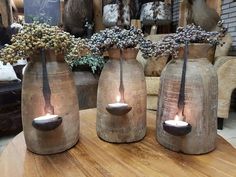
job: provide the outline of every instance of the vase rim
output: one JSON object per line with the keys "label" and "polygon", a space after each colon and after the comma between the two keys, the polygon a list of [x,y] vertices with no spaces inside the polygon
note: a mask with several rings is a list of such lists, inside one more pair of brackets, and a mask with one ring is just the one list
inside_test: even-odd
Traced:
{"label": "vase rim", "polygon": [[[136,48],[125,48],[127,49],[122,49],[123,53],[123,59],[127,60],[132,59],[136,59],[137,55],[139,50]],[[109,57],[112,59],[120,59],[121,57],[121,53],[119,48],[112,48],[108,50]]]}
{"label": "vase rim", "polygon": [[[189,43],[188,58],[191,59],[207,58],[211,63],[214,63],[215,48],[216,47],[208,43]],[[178,52],[178,58],[184,58],[184,54],[185,46],[186,45],[182,44],[179,49]]]}
{"label": "vase rim", "polygon": [[[194,43],[195,42],[191,43],[192,42],[188,43],[188,45],[195,46],[204,46],[202,45],[214,47],[215,46],[209,43],[196,43],[198,42]],[[186,44],[181,43],[180,46],[184,46]]]}
{"label": "vase rim", "polygon": [[[66,61],[64,59],[64,52],[62,51],[56,52],[55,50],[51,49],[45,49],[45,54],[47,58],[45,59],[48,61],[59,61],[57,62],[61,61],[59,62],[64,61],[62,62]],[[30,61],[36,61],[34,62],[41,61],[40,49],[38,50],[33,51],[33,52],[29,57]]]}
{"label": "vase rim", "polygon": [[46,53],[47,52],[51,52],[63,54],[65,52],[63,50],[58,52],[54,52],[57,50],[53,49],[39,48],[37,50],[33,50],[33,53],[38,53],[40,51],[44,49]]}
{"label": "vase rim", "polygon": [[115,47],[108,49],[108,51],[112,50],[116,50],[129,51],[139,51],[139,49],[134,47],[131,47],[122,49]]}

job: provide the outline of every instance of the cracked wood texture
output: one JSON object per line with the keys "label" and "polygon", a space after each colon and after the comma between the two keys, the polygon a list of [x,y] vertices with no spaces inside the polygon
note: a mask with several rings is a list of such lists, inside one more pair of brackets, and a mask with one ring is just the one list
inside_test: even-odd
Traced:
{"label": "cracked wood texture", "polygon": [[183,120],[192,125],[192,131],[185,136],[181,136],[177,137],[165,132],[162,125],[164,121],[173,119],[178,111],[178,104],[183,64],[183,48],[179,51],[179,56],[177,60],[173,60],[167,64],[166,68],[162,71],[159,94],[157,129],[157,140],[164,146],[175,151],[180,151],[189,154],[201,154],[209,152],[215,149],[217,130],[217,107],[218,83],[217,74],[211,63],[207,59],[214,55],[214,48],[208,44],[189,44],[189,51],[186,74],[184,109],[184,113],[185,119]]}
{"label": "cracked wood texture", "polygon": [[190,177],[207,177],[205,176],[220,177],[224,176],[231,177],[236,175],[236,150],[222,138],[218,136],[216,150],[208,154],[198,156],[196,155],[186,155],[170,151],[159,145],[155,139],[155,121],[156,117],[155,112],[148,112],[147,116],[148,130],[145,139],[141,142],[129,144],[113,144],[107,143],[99,139],[96,134],[95,122],[96,118],[96,109],[85,110],[80,111],[81,123],[81,127],[80,142],[73,148],[61,154],[46,156],[42,156],[36,155],[26,150],[24,138],[22,133],[15,137],[8,145],[2,153],[0,157],[0,165],[1,177],[73,177],[77,176],[82,177],[122,177],[126,176],[131,177],[169,177],[173,176]]}
{"label": "cracked wood texture", "polygon": [[125,103],[132,107],[132,110],[126,114],[119,116],[110,114],[106,109],[107,105],[111,103],[116,103],[116,97],[121,96],[119,91],[120,83],[120,60],[121,54],[119,49],[112,49],[108,51],[110,59],[105,65],[100,76],[99,80],[97,96],[97,133],[99,137],[106,141],[116,143],[122,143],[133,142],[138,141],[144,138],[146,131],[146,97],[147,93],[146,88],[146,84],[143,70],[141,64],[140,65],[136,59],[137,53],[138,51],[135,49],[129,48],[131,49],[123,49],[123,60],[122,64],[123,72],[124,97]]}
{"label": "cracked wood texture", "polygon": [[218,109],[217,116],[220,118],[225,118],[227,119],[229,115],[231,101],[231,97],[233,92],[236,88],[236,72],[235,68],[236,64],[236,57],[234,56],[220,56],[222,57],[218,57],[214,65],[214,66],[217,71],[218,78],[219,82],[218,87],[219,92],[218,93]]}
{"label": "cracked wood texture", "polygon": [[72,74],[64,60],[64,54],[57,54],[51,50],[47,50],[45,51],[47,66],[47,74],[51,91],[51,95],[50,99],[51,103],[54,108],[55,115],[59,115],[63,120],[61,125],[55,129],[47,132],[38,130],[32,126],[32,122],[34,118],[42,116],[46,114],[45,107],[45,100],[43,94],[43,75],[41,58],[38,52],[32,55],[31,60],[25,70],[22,87],[22,121],[27,147],[33,152],[40,154],[52,154],[64,151],[68,149],[76,144],[79,138],[79,115],[77,114],[79,109],[75,84],[73,79]]}

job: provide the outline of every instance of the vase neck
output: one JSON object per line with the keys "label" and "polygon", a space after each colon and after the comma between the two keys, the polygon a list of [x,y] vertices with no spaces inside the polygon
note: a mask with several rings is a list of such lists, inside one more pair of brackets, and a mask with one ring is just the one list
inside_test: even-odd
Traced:
{"label": "vase neck", "polygon": [[[200,44],[196,43],[197,44],[192,43],[194,44],[189,44],[188,58],[191,59],[198,59],[207,58],[212,64],[214,60],[215,51],[215,47],[209,44],[204,43]],[[179,50],[178,57],[178,58],[183,59],[184,57],[184,46],[181,45]]]}
{"label": "vase neck", "polygon": [[[53,50],[44,50],[46,59],[46,61],[51,61],[64,62],[64,53],[57,53]],[[35,52],[30,57],[32,61],[36,60],[37,61],[41,61],[42,54],[41,50],[39,50]]]}
{"label": "vase neck", "polygon": [[122,49],[122,53],[120,49],[116,48],[114,49],[110,49],[108,52],[110,59],[119,60],[122,56],[124,60],[129,60],[136,59],[138,53],[138,49],[132,48]]}

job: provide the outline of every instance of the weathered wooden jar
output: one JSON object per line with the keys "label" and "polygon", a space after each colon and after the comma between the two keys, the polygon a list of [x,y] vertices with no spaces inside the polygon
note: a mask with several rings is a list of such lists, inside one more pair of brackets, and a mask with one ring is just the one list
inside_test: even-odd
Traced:
{"label": "weathered wooden jar", "polygon": [[38,53],[31,56],[32,60],[28,65],[24,73],[22,93],[22,117],[24,134],[27,147],[32,152],[39,154],[52,154],[64,151],[72,147],[78,142],[79,136],[79,110],[76,90],[72,74],[64,60],[64,56],[61,54],[56,54],[52,51],[46,51],[46,66],[48,74],[48,79],[51,91],[51,103],[54,108],[54,114],[58,115],[62,120],[58,127],[54,127],[57,122],[52,119],[49,123],[47,119],[36,126],[40,126],[38,129],[33,126],[33,121],[37,118],[45,115],[45,102],[43,92],[43,73],[41,57]]}
{"label": "weathered wooden jar", "polygon": [[164,2],[158,1],[154,2],[151,2],[145,3],[142,5],[140,19],[142,23],[142,25],[158,25],[156,24],[160,25],[167,24],[171,23],[171,5]]}
{"label": "weathered wooden jar", "polygon": [[185,122],[189,123],[193,128],[189,134],[181,136],[176,136],[166,132],[163,128],[163,123],[167,120],[174,120],[175,116],[178,111],[178,102],[183,63],[183,49],[180,50],[179,56],[179,60],[172,60],[164,69],[161,76],[161,83],[159,92],[160,96],[158,105],[157,118],[157,138],[158,142],[167,148],[175,151],[179,151],[188,154],[200,154],[207,153],[215,149],[216,145],[217,127],[217,105],[218,83],[216,71],[214,70],[213,65],[209,62],[207,58],[212,58],[210,54],[214,54],[214,48],[207,44],[189,44],[189,54],[186,73],[185,98],[185,105],[184,110]]}
{"label": "weathered wooden jar", "polygon": [[76,36],[77,37],[85,36],[86,34],[89,35],[88,33],[92,33],[93,15],[93,1],[91,0],[66,0],[64,6],[64,29],[68,32]]}
{"label": "weathered wooden jar", "polygon": [[[139,3],[138,5],[137,1],[131,0],[121,0],[120,3],[121,3],[119,7],[119,2],[116,0],[102,0],[103,18],[103,24],[107,27],[116,26],[117,24],[119,15],[123,15],[121,17],[123,21],[123,25],[128,26],[130,25],[131,21],[131,19],[139,19]],[[120,6],[121,8],[123,10],[120,10]],[[120,13],[122,14],[119,14]]]}
{"label": "weathered wooden jar", "polygon": [[[119,11],[119,5],[117,4],[108,4],[103,7],[103,24],[107,27],[109,27],[116,26],[118,21]],[[124,13],[123,14],[122,18],[124,22],[124,26],[125,25],[129,26],[130,24],[130,18],[131,20],[130,13],[130,7],[128,5],[124,5],[123,10]]]}
{"label": "weathered wooden jar", "polygon": [[124,143],[135,142],[140,140],[144,138],[146,131],[146,84],[143,70],[141,64],[136,60],[137,52],[139,52],[135,49],[123,49],[123,75],[124,93],[125,101],[128,105],[132,107],[131,111],[126,114],[120,116],[109,113],[106,109],[108,104],[115,103],[116,101],[116,97],[120,95],[119,91],[120,81],[120,60],[121,54],[119,49],[111,49],[109,52],[110,59],[105,65],[103,69],[100,77],[98,86],[97,105],[97,122],[96,120],[97,135],[102,139],[108,142],[117,143]]}

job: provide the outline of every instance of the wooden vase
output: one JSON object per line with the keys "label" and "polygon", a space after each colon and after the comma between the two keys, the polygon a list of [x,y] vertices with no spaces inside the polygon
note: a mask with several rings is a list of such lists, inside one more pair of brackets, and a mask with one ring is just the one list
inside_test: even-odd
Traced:
{"label": "wooden vase", "polygon": [[109,53],[110,60],[106,63],[103,69],[100,77],[98,86],[97,103],[97,122],[96,120],[97,135],[102,139],[108,142],[117,143],[126,143],[135,142],[140,140],[144,138],[146,131],[146,84],[143,69],[136,59],[137,53],[138,51],[135,49],[127,49],[123,50],[123,75],[124,93],[125,101],[128,105],[132,107],[131,111],[124,115],[119,116],[110,114],[106,109],[109,103],[116,103],[116,98],[119,94],[120,78],[120,60],[121,54],[119,49],[111,49]]}
{"label": "wooden vase", "polygon": [[46,115],[44,110],[45,102],[42,89],[43,89],[43,76],[41,56],[37,53],[31,56],[31,62],[29,62],[24,74],[22,90],[22,115],[23,127],[26,144],[28,149],[33,152],[39,154],[52,154],[61,152],[66,150],[70,148],[75,145],[78,141],[79,137],[79,109],[76,90],[72,74],[64,60],[64,54],[56,54],[52,51],[47,50],[49,51],[45,51],[46,57],[46,65],[48,74],[48,78],[51,91],[51,103],[54,107],[54,113],[62,118],[62,122],[60,126],[55,129],[48,131],[43,131],[39,130],[32,126],[32,122],[35,118]]}
{"label": "wooden vase", "polygon": [[[211,49],[213,54],[214,49],[208,44],[191,44],[189,47],[189,54],[186,74],[185,97],[185,104],[184,111],[185,121],[191,125],[192,129],[190,133],[184,136],[175,136],[166,132],[163,128],[163,122],[167,120],[173,120],[178,110],[178,102],[183,63],[183,53],[180,51],[179,60],[172,60],[165,68],[162,73],[159,94],[160,95],[159,99],[157,115],[157,140],[160,144],[173,151],[179,151],[188,154],[200,154],[207,153],[215,149],[216,145],[217,127],[217,106],[218,84],[217,75],[212,65],[207,58],[209,52],[205,52]],[[199,54],[199,58],[197,54]]]}

